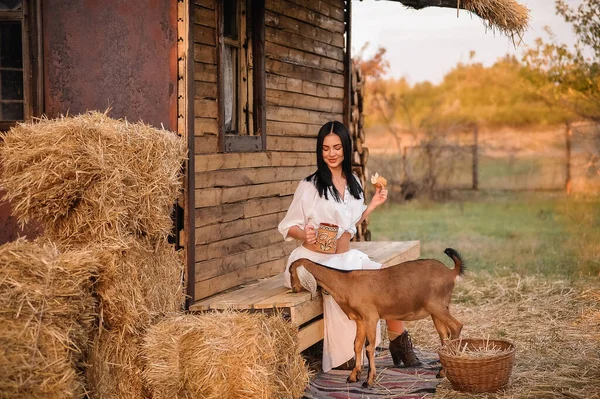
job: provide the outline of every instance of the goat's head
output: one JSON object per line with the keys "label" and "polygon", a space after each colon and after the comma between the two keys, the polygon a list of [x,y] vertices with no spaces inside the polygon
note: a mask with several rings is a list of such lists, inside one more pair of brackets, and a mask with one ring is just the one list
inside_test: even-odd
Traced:
{"label": "goat's head", "polygon": [[314,295],[317,289],[317,283],[311,273],[307,271],[304,265],[307,262],[311,262],[308,260],[303,258],[295,261],[290,265],[290,276],[291,288],[293,292],[300,292],[303,288],[310,292]]}

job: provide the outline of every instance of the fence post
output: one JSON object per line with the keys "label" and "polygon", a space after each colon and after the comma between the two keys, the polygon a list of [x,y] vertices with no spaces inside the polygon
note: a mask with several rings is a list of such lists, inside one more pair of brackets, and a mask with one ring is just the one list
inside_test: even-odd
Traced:
{"label": "fence post", "polygon": [[473,136],[472,159],[472,190],[478,190],[478,126],[475,124],[473,127]]}
{"label": "fence post", "polygon": [[566,125],[565,137],[566,141],[566,173],[565,190],[567,194],[571,194],[572,190],[571,164],[571,151],[572,131],[571,124],[567,122]]}

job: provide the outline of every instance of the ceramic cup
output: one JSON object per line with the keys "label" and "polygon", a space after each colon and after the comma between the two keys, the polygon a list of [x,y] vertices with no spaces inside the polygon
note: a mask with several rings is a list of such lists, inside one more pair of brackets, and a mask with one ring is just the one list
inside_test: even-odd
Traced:
{"label": "ceramic cup", "polygon": [[314,246],[315,251],[322,253],[332,254],[336,253],[337,236],[339,228],[337,225],[326,223],[320,223],[317,231],[317,235],[316,242]]}

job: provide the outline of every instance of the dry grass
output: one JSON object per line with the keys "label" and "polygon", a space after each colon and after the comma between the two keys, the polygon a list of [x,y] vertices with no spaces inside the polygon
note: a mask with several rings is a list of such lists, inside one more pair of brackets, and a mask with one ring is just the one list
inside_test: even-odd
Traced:
{"label": "dry grass", "polygon": [[171,215],[173,203],[181,187],[180,172],[186,153],[184,140],[169,131],[156,129],[147,125],[112,119],[103,113],[91,112],[83,115],[53,119],[41,119],[33,123],[21,123],[0,137],[0,159],[4,170],[0,183],[7,191],[6,199],[11,201],[13,213],[22,224],[34,219],[41,222],[48,237],[56,241],[65,240],[71,243],[77,241],[82,243],[103,241],[112,237],[126,235],[167,237],[172,227]]}
{"label": "dry grass", "polygon": [[140,334],[155,320],[162,315],[180,310],[184,300],[182,277],[184,265],[181,252],[176,252],[173,247],[165,241],[156,241],[129,238],[123,239],[119,245],[109,246],[90,246],[100,265],[99,278],[94,290],[99,300],[99,314],[102,328],[113,331],[120,331],[124,334]]}
{"label": "dry grass", "polygon": [[88,337],[95,321],[95,302],[91,289],[93,281],[97,276],[98,265],[88,251],[60,253],[54,244],[41,240],[30,242],[20,239],[0,247],[0,348],[0,398],[79,398],[83,396],[84,384],[79,369],[89,347]]}
{"label": "dry grass", "polygon": [[131,334],[120,331],[109,331],[101,329],[98,334],[94,337],[86,371],[86,382],[89,391],[88,395],[90,399],[105,399],[109,398],[130,399],[141,399],[151,397],[146,394],[142,378],[143,363],[140,354],[142,338],[141,334]]}
{"label": "dry grass", "polygon": [[145,369],[144,376],[155,399],[200,397],[205,399],[242,398],[288,399],[301,397],[309,378],[308,370],[304,361],[297,351],[298,341],[297,330],[281,317],[237,312],[224,312],[199,315],[174,316],[161,322],[149,329],[144,341]]}
{"label": "dry grass", "polygon": [[[568,281],[533,275],[525,277],[517,275],[501,277],[480,273],[458,283],[454,293],[453,315],[465,325],[462,336],[466,338],[497,338],[510,340],[516,347],[516,361],[509,389],[493,394],[470,394],[453,391],[446,380],[441,383],[434,398],[600,398],[600,285],[597,279]],[[414,343],[420,347],[436,351],[439,347],[439,339],[430,320],[422,320],[408,324]]]}
{"label": "dry grass", "polygon": [[474,13],[480,17],[485,21],[487,27],[493,30],[497,30],[514,40],[523,36],[524,32],[528,29],[529,19],[529,9],[514,0],[459,0],[458,4],[463,4],[465,9]]}

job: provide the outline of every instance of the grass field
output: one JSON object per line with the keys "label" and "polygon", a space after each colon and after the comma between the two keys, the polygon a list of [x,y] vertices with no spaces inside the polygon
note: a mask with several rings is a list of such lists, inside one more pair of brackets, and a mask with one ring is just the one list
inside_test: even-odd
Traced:
{"label": "grass field", "polygon": [[447,247],[455,248],[463,255],[472,271],[486,271],[501,275],[507,275],[511,273],[554,275],[573,277],[584,276],[598,276],[600,272],[600,198],[568,198],[561,194],[545,193],[506,193],[486,194],[468,192],[459,194],[463,197],[447,202],[413,201],[400,204],[388,203],[371,214],[369,225],[374,241],[393,240],[397,241],[416,240],[421,241],[421,253],[423,257],[436,258],[448,264],[449,260],[442,252]]}
{"label": "grass field", "polygon": [[[516,345],[516,359],[509,387],[497,393],[471,394],[455,391],[446,378],[441,382],[433,399],[447,399],[587,398],[600,399],[600,199],[570,198],[558,194],[519,193],[475,194],[462,192],[463,197],[441,203],[426,201],[384,205],[371,214],[370,223],[374,241],[393,240],[420,240],[422,257],[436,258],[448,265],[453,264],[442,252],[448,246],[460,251],[467,263],[467,275],[454,289],[451,313],[465,325],[460,336],[470,338],[508,339]],[[414,342],[421,349],[436,351],[439,347],[439,339],[430,318],[406,323]]]}

